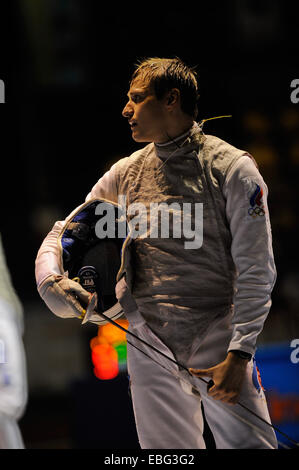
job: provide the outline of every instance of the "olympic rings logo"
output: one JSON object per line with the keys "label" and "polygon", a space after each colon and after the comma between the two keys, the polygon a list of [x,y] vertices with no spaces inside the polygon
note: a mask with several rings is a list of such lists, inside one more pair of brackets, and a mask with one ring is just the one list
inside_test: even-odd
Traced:
{"label": "olympic rings logo", "polygon": [[248,210],[248,214],[252,217],[254,218],[260,216],[262,216],[261,217],[265,215],[265,212],[263,208],[261,207],[256,206],[256,207],[251,208]]}

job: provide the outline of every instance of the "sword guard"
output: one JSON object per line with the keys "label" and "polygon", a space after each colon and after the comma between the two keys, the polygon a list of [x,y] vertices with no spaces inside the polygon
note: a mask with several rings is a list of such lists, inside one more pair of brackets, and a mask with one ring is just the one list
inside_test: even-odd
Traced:
{"label": "sword guard", "polygon": [[102,313],[97,311],[96,308],[98,304],[98,296],[96,292],[92,294],[92,295],[87,306],[85,315],[83,319],[82,324],[89,322],[93,323],[99,326],[102,326],[109,322],[115,325],[115,320],[123,316],[124,312],[121,306],[118,302],[113,306],[109,309]]}
{"label": "sword guard", "polygon": [[97,315],[95,315],[95,311],[97,304],[97,294],[96,292],[92,294],[86,309],[86,312],[82,321],[82,324],[84,324],[89,321],[93,321],[93,316],[96,318],[94,318],[96,321],[96,319],[100,320],[99,316]]}

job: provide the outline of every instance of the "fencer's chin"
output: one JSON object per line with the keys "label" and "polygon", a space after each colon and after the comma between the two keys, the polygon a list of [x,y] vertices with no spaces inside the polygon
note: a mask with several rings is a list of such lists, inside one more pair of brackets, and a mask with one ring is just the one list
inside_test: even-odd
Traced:
{"label": "fencer's chin", "polygon": [[135,134],[133,130],[132,135],[132,137],[135,142],[141,142],[139,143],[146,142],[146,140],[136,133]]}
{"label": "fencer's chin", "polygon": [[135,126],[131,128],[132,132],[132,137],[134,141],[141,143],[149,142],[149,140],[144,137],[138,128],[138,126]]}
{"label": "fencer's chin", "polygon": [[132,137],[135,142],[140,143],[148,143],[152,141],[150,139],[146,139],[146,138],[139,135],[137,135],[133,133],[132,132]]}

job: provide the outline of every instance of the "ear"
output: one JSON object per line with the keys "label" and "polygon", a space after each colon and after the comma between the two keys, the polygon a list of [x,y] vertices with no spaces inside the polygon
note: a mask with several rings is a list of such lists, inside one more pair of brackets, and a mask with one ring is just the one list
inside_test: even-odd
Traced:
{"label": "ear", "polygon": [[176,88],[172,88],[166,95],[166,105],[171,107],[176,104],[179,103],[180,95],[180,91]]}

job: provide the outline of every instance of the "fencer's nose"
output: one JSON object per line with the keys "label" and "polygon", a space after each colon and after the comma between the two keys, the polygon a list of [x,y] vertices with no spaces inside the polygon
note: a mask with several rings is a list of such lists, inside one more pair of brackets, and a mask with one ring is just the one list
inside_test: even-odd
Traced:
{"label": "fencer's nose", "polygon": [[128,102],[123,109],[122,114],[122,116],[128,119],[129,119],[133,116],[134,112],[132,105],[131,106],[130,101],[128,101]]}

